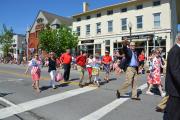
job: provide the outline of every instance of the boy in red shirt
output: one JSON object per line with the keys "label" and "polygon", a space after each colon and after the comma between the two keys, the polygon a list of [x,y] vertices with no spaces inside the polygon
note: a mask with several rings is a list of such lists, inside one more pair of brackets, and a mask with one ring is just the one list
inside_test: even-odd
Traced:
{"label": "boy in red shirt", "polygon": [[87,57],[87,53],[83,51],[82,54],[77,57],[76,60],[78,70],[80,73],[80,79],[79,86],[82,87],[83,87],[83,83],[82,85],[83,81],[84,75],[86,64]]}
{"label": "boy in red shirt", "polygon": [[104,64],[104,68],[106,73],[106,75],[104,79],[105,80],[107,81],[105,82],[109,82],[109,77],[110,69],[110,65],[112,61],[112,57],[110,56],[109,55],[109,51],[106,51],[105,54],[106,55],[102,57],[102,63]]}

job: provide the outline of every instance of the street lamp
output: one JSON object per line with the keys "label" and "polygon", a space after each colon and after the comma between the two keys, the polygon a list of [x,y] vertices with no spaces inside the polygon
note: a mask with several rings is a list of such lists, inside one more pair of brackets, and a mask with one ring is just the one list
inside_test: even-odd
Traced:
{"label": "street lamp", "polygon": [[130,35],[130,43],[132,40],[132,35],[131,37],[132,28],[132,24],[133,23],[129,22],[128,27],[129,27]]}
{"label": "street lamp", "polygon": [[27,62],[29,59],[28,58],[29,54],[29,50],[28,46],[29,42],[28,43],[29,39],[28,41],[29,37],[30,29],[31,28],[27,27],[26,32],[26,41],[27,45],[26,43],[27,47],[26,45],[27,49],[26,47],[27,51],[26,49],[27,54],[26,52],[27,56]]}

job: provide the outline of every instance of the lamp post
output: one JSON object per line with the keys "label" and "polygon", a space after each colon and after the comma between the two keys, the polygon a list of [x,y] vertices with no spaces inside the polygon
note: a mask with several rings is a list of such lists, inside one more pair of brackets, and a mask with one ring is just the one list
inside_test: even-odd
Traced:
{"label": "lamp post", "polygon": [[29,57],[29,46],[28,48],[29,41],[28,43],[29,39],[28,41],[29,37],[30,29],[31,28],[27,27],[26,32],[26,44],[27,42],[26,46],[27,45],[26,47],[27,51],[26,49],[27,58],[27,62],[29,60],[28,55]]}
{"label": "lamp post", "polygon": [[129,27],[130,35],[130,42],[132,42],[132,35],[131,37],[132,31],[132,24],[133,23],[129,22],[128,27]]}

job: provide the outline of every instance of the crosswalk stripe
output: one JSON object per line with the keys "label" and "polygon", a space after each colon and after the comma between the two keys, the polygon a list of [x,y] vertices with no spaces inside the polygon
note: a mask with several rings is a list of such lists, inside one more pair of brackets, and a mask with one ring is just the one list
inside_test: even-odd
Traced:
{"label": "crosswalk stripe", "polygon": [[[98,120],[102,118],[104,116],[110,112],[114,109],[116,108],[131,98],[119,98],[121,99],[117,99],[105,106],[90,114],[80,119],[81,120]],[[141,89],[142,90],[146,88],[147,86],[147,84],[145,84],[141,85],[138,89]]]}
{"label": "crosswalk stripe", "polygon": [[26,111],[30,110],[43,106],[59,101],[65,99],[84,93],[97,89],[98,88],[92,87],[83,87],[85,88],[80,88],[73,90],[68,91],[63,93],[58,93],[60,94],[53,95],[46,97],[30,101],[16,105],[11,106],[6,108],[0,109],[0,119],[3,119],[11,116],[17,114],[22,113]]}

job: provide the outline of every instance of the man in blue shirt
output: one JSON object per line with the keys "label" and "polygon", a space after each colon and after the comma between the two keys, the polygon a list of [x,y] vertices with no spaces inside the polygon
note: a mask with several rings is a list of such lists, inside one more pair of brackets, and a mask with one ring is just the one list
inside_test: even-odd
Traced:
{"label": "man in blue shirt", "polygon": [[133,42],[132,41],[129,46],[129,42],[126,40],[124,40],[123,45],[123,50],[125,54],[126,58],[126,63],[125,63],[127,68],[126,71],[126,79],[125,81],[120,87],[117,91],[116,94],[117,98],[120,98],[122,94],[123,95],[126,92],[129,86],[133,87],[132,88],[132,94],[131,99],[136,100],[140,100],[140,99],[137,94],[137,81],[136,79],[138,71],[138,59],[137,54],[135,50],[135,43]]}

